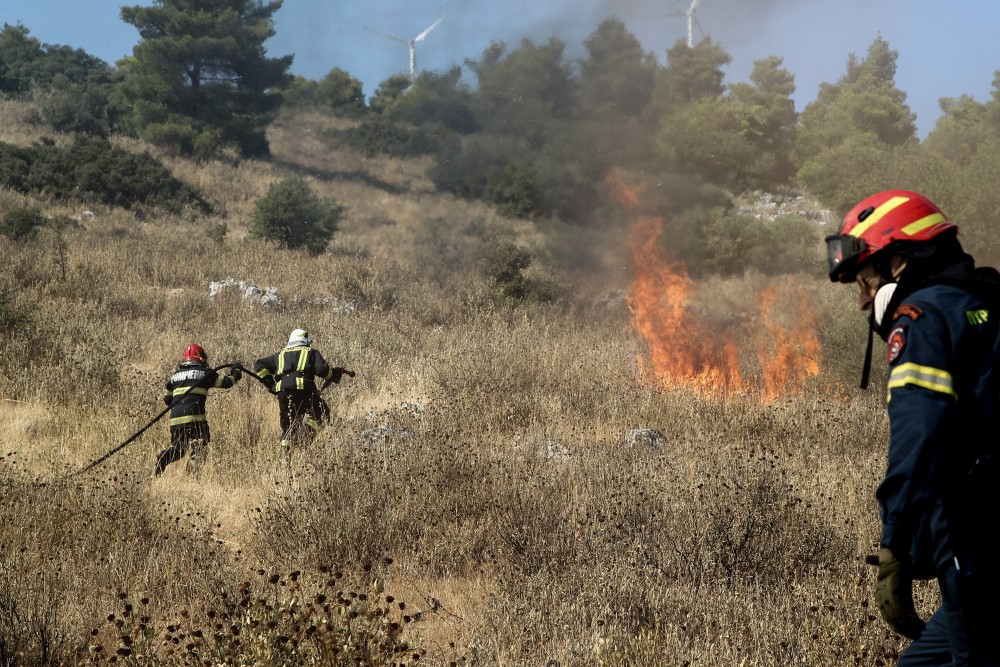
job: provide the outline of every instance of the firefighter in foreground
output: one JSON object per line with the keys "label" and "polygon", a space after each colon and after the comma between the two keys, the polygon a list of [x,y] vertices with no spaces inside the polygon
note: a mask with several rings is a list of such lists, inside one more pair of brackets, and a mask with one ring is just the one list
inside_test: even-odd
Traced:
{"label": "firefighter in foreground", "polygon": [[163,394],[164,403],[170,406],[170,446],[158,455],[155,471],[155,475],[161,475],[168,465],[184,457],[190,449],[192,463],[197,464],[202,450],[210,444],[210,432],[206,411],[206,399],[210,388],[231,388],[242,378],[239,368],[232,368],[227,375],[221,375],[207,366],[208,356],[204,348],[197,344],[192,344],[185,347],[182,360],[172,375],[166,381]]}
{"label": "firefighter in foreground", "polygon": [[[958,229],[930,199],[911,191],[895,190],[877,193],[856,205],[847,215],[839,234],[826,238],[831,280],[860,286],[860,308],[869,312],[871,329],[886,341],[889,370],[887,404],[890,428],[886,473],[876,492],[883,526],[878,555],[868,558],[877,567],[876,600],[884,620],[897,632],[913,640],[898,660],[898,666],[963,665],[1000,665],[999,549],[994,545],[1000,494],[996,448],[1000,445],[1000,273],[991,268],[977,268],[958,240]],[[925,624],[912,601],[912,580],[937,578],[942,604]]]}
{"label": "firefighter in foreground", "polygon": [[312,440],[329,416],[329,409],[316,385],[317,377],[329,383],[339,383],[343,375],[354,377],[355,373],[344,368],[331,366],[317,349],[312,348],[312,339],[304,328],[291,331],[286,347],[275,354],[255,361],[254,374],[278,396],[280,414],[281,444],[286,454],[290,454],[292,443],[297,440]]}

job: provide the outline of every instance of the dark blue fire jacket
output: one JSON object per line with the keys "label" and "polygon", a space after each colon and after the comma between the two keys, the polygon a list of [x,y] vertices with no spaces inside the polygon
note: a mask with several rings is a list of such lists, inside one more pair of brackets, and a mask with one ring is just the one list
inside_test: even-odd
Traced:
{"label": "dark blue fire jacket", "polygon": [[993,538],[1000,482],[995,472],[996,463],[986,458],[998,447],[997,361],[1000,357],[1000,301],[993,304],[953,285],[939,284],[916,290],[895,310],[887,338],[889,369],[887,405],[891,431],[886,474],[876,493],[884,527],[880,544],[904,559],[908,556],[919,578],[931,578],[940,565],[952,562],[966,570],[974,560],[995,568],[994,550],[983,551]]}
{"label": "dark blue fire jacket", "polygon": [[341,369],[331,367],[319,351],[306,345],[300,345],[285,348],[270,356],[255,361],[254,373],[275,392],[316,391],[315,378],[339,382]]}
{"label": "dark blue fire jacket", "polygon": [[165,383],[163,394],[164,404],[171,406],[170,427],[199,422],[207,422],[206,407],[206,399],[210,388],[221,388],[228,389],[235,385],[242,375],[238,373],[222,376],[212,369],[193,361],[183,361]]}

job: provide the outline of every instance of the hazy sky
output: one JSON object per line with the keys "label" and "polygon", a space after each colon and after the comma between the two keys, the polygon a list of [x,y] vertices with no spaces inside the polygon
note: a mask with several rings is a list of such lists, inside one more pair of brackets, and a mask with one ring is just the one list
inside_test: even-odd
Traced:
{"label": "hazy sky", "polygon": [[[726,83],[746,81],[755,61],[774,54],[783,58],[784,67],[795,75],[797,111],[814,99],[820,83],[837,81],[845,72],[849,53],[863,57],[878,33],[898,52],[896,85],[907,94],[908,104],[917,115],[918,134],[924,138],[940,114],[938,99],[969,94],[982,103],[991,97],[994,72],[1000,68],[1000,0],[699,0],[695,38],[708,34],[734,58],[726,70]],[[491,41],[505,41],[514,49],[524,37],[540,42],[555,34],[567,44],[566,55],[574,60],[586,54],[582,43],[604,19],[617,16],[663,65],[667,48],[686,36],[685,12],[691,0],[287,0],[275,15],[276,35],[266,45],[271,56],[294,54],[293,73],[317,80],[337,66],[362,81],[369,96],[383,79],[409,70],[408,47],[370,30],[412,39],[443,15],[444,19],[416,48],[418,69],[445,70],[469,58],[478,59]],[[150,5],[152,0],[0,0],[0,21],[22,24],[42,43],[72,45],[110,62],[130,54],[139,37],[136,29],[120,20],[120,5]]]}

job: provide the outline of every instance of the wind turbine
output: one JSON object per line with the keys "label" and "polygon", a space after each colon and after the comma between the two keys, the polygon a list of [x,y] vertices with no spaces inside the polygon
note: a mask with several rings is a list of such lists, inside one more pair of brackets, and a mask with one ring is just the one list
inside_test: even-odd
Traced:
{"label": "wind turbine", "polygon": [[696,10],[700,0],[691,0],[688,9],[683,12],[676,12],[660,15],[660,17],[670,17],[687,16],[687,46],[691,49],[694,45],[694,27],[697,26],[699,31],[703,34],[705,33],[696,17]]}
{"label": "wind turbine", "polygon": [[416,72],[416,43],[424,40],[430,32],[440,24],[444,17],[443,15],[427,28],[414,38],[410,40],[394,35],[382,32],[366,27],[365,29],[398,42],[408,45],[409,49],[410,81],[415,80]]}

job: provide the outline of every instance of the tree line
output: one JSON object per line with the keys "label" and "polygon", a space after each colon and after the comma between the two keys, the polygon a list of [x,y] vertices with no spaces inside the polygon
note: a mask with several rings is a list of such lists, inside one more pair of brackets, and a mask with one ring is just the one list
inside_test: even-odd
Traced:
{"label": "tree line", "polygon": [[[351,128],[327,133],[329,143],[373,154],[432,156],[431,178],[439,190],[490,203],[503,214],[527,218],[552,227],[591,228],[613,224],[616,216],[603,184],[609,171],[619,169],[644,192],[644,206],[671,220],[669,245],[697,271],[736,273],[745,269],[746,257],[760,256],[763,270],[774,264],[766,248],[792,241],[806,259],[816,232],[800,221],[762,222],[733,209],[732,194],[750,191],[805,190],[837,214],[874,190],[897,187],[923,191],[944,207],[982,252],[992,249],[991,219],[1000,202],[991,178],[1000,168],[1000,74],[990,101],[942,98],[942,116],[926,139],[920,142],[906,96],[895,84],[897,52],[879,35],[863,56],[849,55],[844,74],[835,82],[822,84],[816,99],[797,112],[793,100],[794,76],[775,55],[756,62],[747,82],[725,83],[723,70],[732,57],[709,37],[690,47],[681,39],[668,49],[662,65],[617,18],[606,20],[584,41],[585,57],[570,62],[564,41],[493,43],[479,56],[445,71],[391,76],[365,101],[360,81],[338,67],[317,81],[289,75],[293,56],[269,57],[263,43],[275,33],[272,17],[282,0],[157,0],[150,7],[122,6],[121,19],[137,28],[141,37],[132,54],[113,66],[71,47],[40,44],[24,26],[5,25],[0,35],[0,92],[36,99],[36,120],[59,131],[103,137],[120,132],[193,157],[267,158],[266,129],[279,112],[307,109],[352,119]],[[726,253],[712,249],[735,232],[758,246],[748,252]]]}

